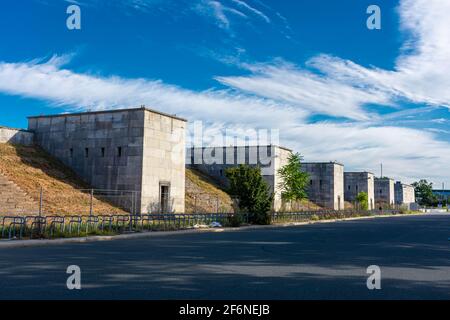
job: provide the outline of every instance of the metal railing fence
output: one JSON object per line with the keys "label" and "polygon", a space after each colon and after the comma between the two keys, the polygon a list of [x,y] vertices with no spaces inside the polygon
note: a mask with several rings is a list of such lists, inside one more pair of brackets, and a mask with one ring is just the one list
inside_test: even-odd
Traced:
{"label": "metal railing fence", "polygon": [[155,214],[133,215],[106,215],[102,216],[90,215],[58,216],[0,216],[0,234],[2,239],[20,239],[47,238],[72,237],[94,235],[104,235],[131,232],[156,231],[171,231],[194,228],[197,225],[203,225],[208,226],[215,221],[222,226],[227,226],[233,214],[214,213],[210,214],[198,213],[200,214]]}
{"label": "metal railing fence", "polygon": [[[62,214],[67,215],[73,212],[84,215],[100,215],[106,212],[113,214],[133,214],[139,211],[139,207],[140,191],[122,190],[90,189],[72,189],[59,192],[42,188],[37,190],[27,191],[27,195],[28,199],[18,201],[15,205],[16,208],[14,214],[21,215],[49,215]],[[11,214],[11,209],[6,205],[0,205],[0,215]],[[13,202],[14,198],[9,202]]]}
{"label": "metal railing fence", "polygon": [[[171,231],[187,229],[204,226],[210,226],[214,223],[224,227],[233,226],[233,219],[238,214],[230,213],[196,213],[192,214],[154,214],[132,215],[83,215],[61,216],[56,215],[44,216],[0,216],[0,233],[1,239],[24,239],[74,237],[94,235],[107,235],[131,232],[166,231]],[[338,219],[386,214],[399,214],[399,210],[373,211],[366,211],[348,210],[342,211],[324,210],[318,211],[279,213],[271,213],[271,219],[272,223],[304,222],[317,220]],[[250,217],[246,214],[241,214],[240,221],[245,224]]]}
{"label": "metal railing fence", "polygon": [[[24,200],[16,200],[14,212],[11,212],[10,206],[0,205],[0,216],[3,215],[53,215],[57,214],[68,215],[75,213],[82,215],[102,215],[106,213],[115,214],[135,214],[143,210],[150,213],[170,212],[170,203],[166,205],[166,209],[160,207],[160,203],[150,203],[147,208],[142,208],[140,203],[141,191],[125,190],[87,189],[73,189],[56,192],[42,187],[35,190],[27,190],[28,199]],[[202,192],[204,193],[187,192],[185,198],[189,198],[191,203],[187,208],[188,213],[208,213],[212,212],[221,213],[233,212],[233,204],[229,203],[218,194]],[[10,199],[12,204],[14,199]],[[169,202],[174,199],[168,199]]]}

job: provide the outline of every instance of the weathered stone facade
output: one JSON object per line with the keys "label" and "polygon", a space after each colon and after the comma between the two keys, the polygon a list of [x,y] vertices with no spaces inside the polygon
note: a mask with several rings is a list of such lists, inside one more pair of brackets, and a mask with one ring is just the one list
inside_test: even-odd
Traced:
{"label": "weathered stone facade", "polygon": [[29,132],[25,130],[16,129],[4,127],[0,127],[0,143],[4,143],[17,144],[28,146],[32,145],[33,143],[34,136],[32,132]]}
{"label": "weathered stone facade", "polygon": [[142,213],[162,211],[169,212],[184,212],[185,184],[185,134],[186,120],[144,108],[31,117],[29,119],[29,131],[35,132],[35,142],[52,155],[74,170],[79,176],[96,189],[130,192],[136,192],[135,200],[130,203],[130,197],[119,204],[127,209]]}
{"label": "weathered stone facade", "polygon": [[334,162],[329,162],[327,163],[302,163],[303,170],[309,174],[310,180],[308,191],[309,200],[327,209],[340,210],[344,210],[344,165]]}
{"label": "weathered stone facade", "polygon": [[380,208],[393,207],[395,203],[394,179],[383,177],[385,178],[375,178],[375,198],[376,208]]}
{"label": "weathered stone facade", "polygon": [[227,169],[243,164],[261,168],[263,177],[270,187],[270,191],[274,193],[274,210],[279,211],[282,207],[281,191],[279,187],[281,179],[277,171],[288,163],[288,158],[293,152],[289,149],[277,146],[233,146],[229,147],[218,147],[188,148],[186,162],[189,166],[206,174],[212,177],[223,185],[227,186],[228,182],[225,173]]}
{"label": "weathered stone facade", "polygon": [[369,210],[373,210],[375,207],[374,182],[374,174],[367,172],[344,172],[344,196],[346,201],[353,203],[357,200],[357,195],[361,192],[367,193],[368,197],[368,206]]}
{"label": "weathered stone facade", "polygon": [[414,187],[410,185],[404,184],[399,181],[395,183],[395,204],[401,206],[405,206],[410,207],[410,205],[416,202],[415,195],[415,191]]}

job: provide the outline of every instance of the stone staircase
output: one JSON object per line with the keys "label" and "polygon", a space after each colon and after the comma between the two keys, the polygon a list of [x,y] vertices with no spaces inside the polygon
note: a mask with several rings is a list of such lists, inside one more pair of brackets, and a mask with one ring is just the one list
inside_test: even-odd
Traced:
{"label": "stone staircase", "polygon": [[18,215],[34,215],[38,213],[39,209],[39,204],[27,194],[18,187],[17,185],[10,181],[4,176],[0,172],[0,215],[9,215],[13,216]]}

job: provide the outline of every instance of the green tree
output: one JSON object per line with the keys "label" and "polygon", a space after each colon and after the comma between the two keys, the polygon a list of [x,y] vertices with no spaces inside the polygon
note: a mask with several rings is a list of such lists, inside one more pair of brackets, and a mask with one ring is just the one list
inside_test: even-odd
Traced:
{"label": "green tree", "polygon": [[299,201],[307,198],[307,190],[309,178],[309,175],[301,170],[301,162],[303,159],[300,154],[296,153],[289,156],[287,164],[278,170],[278,173],[282,179],[278,186],[280,188],[281,192],[282,199],[285,201]]}
{"label": "green tree", "polygon": [[439,200],[437,196],[433,193],[433,184],[428,182],[427,180],[421,180],[418,182],[416,182],[412,184],[414,186],[415,190],[415,195],[417,200],[420,205],[427,206],[435,206],[438,204]]}
{"label": "green tree", "polygon": [[271,212],[273,200],[273,194],[270,193],[268,185],[263,178],[259,167],[254,168],[247,165],[241,165],[238,167],[231,168],[226,170],[226,175],[229,181],[229,193],[239,199],[239,208],[249,214],[249,222],[255,224],[266,225],[271,223]]}
{"label": "green tree", "polygon": [[365,192],[361,192],[357,194],[356,200],[358,204],[360,209],[363,210],[367,211],[369,207],[369,205],[368,194]]}

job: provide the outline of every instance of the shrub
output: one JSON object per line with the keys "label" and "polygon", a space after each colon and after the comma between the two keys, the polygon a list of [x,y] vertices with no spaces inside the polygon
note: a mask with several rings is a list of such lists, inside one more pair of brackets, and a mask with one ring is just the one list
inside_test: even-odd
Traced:
{"label": "shrub", "polygon": [[247,165],[241,165],[238,167],[231,168],[226,171],[226,175],[230,182],[229,193],[239,200],[238,206],[241,211],[248,212],[249,223],[263,225],[271,224],[271,212],[273,200],[273,194],[270,194],[269,187],[262,177],[260,168],[258,167],[254,168]]}
{"label": "shrub", "polygon": [[360,192],[357,196],[356,200],[357,200],[360,210],[362,210],[367,211],[369,207],[368,196],[369,195],[365,192]]}
{"label": "shrub", "polygon": [[228,217],[228,221],[227,222],[229,227],[231,227],[235,228],[239,227],[243,224],[244,220],[243,214],[237,213],[233,215]]}

